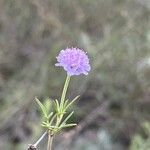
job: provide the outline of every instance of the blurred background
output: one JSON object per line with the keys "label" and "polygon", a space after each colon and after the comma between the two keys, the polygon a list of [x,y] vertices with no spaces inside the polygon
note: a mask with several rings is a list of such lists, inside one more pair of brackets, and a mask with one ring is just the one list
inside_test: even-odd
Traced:
{"label": "blurred background", "polygon": [[[28,144],[34,143],[44,131],[40,124],[41,119],[39,111],[34,99],[36,95],[43,103],[48,96],[52,99],[61,97],[60,96],[66,75],[63,69],[53,66],[56,62],[56,57],[61,49],[74,46],[81,48],[88,52],[92,69],[88,76],[74,76],[71,81],[68,96],[71,99],[80,94],[80,100],[73,107],[75,114],[71,119],[72,122],[77,122],[81,128],[69,129],[58,135],[55,139],[53,147],[56,150],[150,150],[150,0],[0,0],[0,150],[27,150]],[[46,139],[39,145],[39,149],[46,149]]]}

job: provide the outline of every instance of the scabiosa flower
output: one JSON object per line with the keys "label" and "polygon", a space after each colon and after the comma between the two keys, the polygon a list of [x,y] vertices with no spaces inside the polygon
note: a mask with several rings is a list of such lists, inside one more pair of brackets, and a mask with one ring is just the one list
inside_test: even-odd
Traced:
{"label": "scabiosa flower", "polygon": [[87,75],[91,68],[89,63],[89,59],[85,52],[82,50],[78,48],[68,48],[64,50],[61,50],[59,54],[56,58],[57,58],[58,63],[54,64],[57,66],[60,66],[64,68],[65,71],[67,71],[67,74],[71,76],[74,75],[78,75],[83,74]]}

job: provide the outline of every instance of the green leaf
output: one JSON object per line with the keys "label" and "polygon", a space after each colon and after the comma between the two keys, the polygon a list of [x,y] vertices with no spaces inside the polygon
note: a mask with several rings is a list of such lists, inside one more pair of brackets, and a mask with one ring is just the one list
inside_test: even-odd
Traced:
{"label": "green leaf", "polygon": [[44,121],[42,123],[43,125],[47,125],[50,124]]}
{"label": "green leaf", "polygon": [[53,113],[52,111],[48,116],[47,120],[48,119],[50,119],[52,117]]}
{"label": "green leaf", "polygon": [[60,126],[62,126],[66,124],[66,123],[73,114],[74,112],[73,110],[65,119]]}
{"label": "green leaf", "polygon": [[54,108],[57,113],[61,110],[60,109],[59,103],[57,99],[55,99],[54,102]]}
{"label": "green leaf", "polygon": [[61,128],[58,127],[49,125],[48,128],[52,130],[57,130]]}
{"label": "green leaf", "polygon": [[41,126],[48,128],[49,127],[49,123],[45,122],[42,122]]}
{"label": "green leaf", "polygon": [[68,104],[68,100],[69,102],[68,98],[67,100],[65,100],[63,108],[64,110]]}
{"label": "green leaf", "polygon": [[74,123],[70,123],[72,124],[66,124],[60,127],[63,128],[72,127],[78,125]]}
{"label": "green leaf", "polygon": [[50,112],[52,101],[51,103],[51,99],[47,98],[44,102],[44,104],[43,104],[46,109],[46,112]]}
{"label": "green leaf", "polygon": [[57,112],[57,106],[55,101],[53,101],[54,110]]}
{"label": "green leaf", "polygon": [[40,125],[43,127],[48,128],[48,126],[43,124]]}
{"label": "green leaf", "polygon": [[47,117],[47,112],[45,107],[40,101],[40,99],[39,101],[36,97],[35,99],[41,110],[45,117]]}
{"label": "green leaf", "polygon": [[54,114],[54,115],[51,119],[51,120],[49,124],[51,125],[53,122],[56,116],[56,114]]}
{"label": "green leaf", "polygon": [[81,96],[79,95],[75,97],[66,107],[67,110],[77,99]]}

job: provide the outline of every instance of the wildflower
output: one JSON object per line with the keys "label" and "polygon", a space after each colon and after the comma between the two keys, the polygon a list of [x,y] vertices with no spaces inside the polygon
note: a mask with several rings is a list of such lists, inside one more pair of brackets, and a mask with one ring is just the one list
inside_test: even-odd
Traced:
{"label": "wildflower", "polygon": [[63,67],[66,72],[67,70],[67,73],[69,76],[76,75],[84,74],[87,75],[91,68],[89,63],[89,59],[85,52],[82,50],[78,48],[68,48],[64,50],[61,50],[59,54],[56,58],[57,58],[58,63],[54,64],[57,66],[59,66]]}

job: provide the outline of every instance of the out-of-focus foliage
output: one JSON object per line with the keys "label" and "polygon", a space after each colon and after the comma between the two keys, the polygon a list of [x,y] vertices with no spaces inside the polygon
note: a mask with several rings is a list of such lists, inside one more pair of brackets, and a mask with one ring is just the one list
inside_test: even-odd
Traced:
{"label": "out-of-focus foliage", "polygon": [[148,122],[144,122],[146,123],[143,123],[144,133],[145,134],[145,138],[138,134],[134,136],[131,146],[131,148],[129,149],[134,150],[148,150],[150,147],[150,124]]}
{"label": "out-of-focus foliage", "polygon": [[[80,93],[81,97],[76,108],[76,115],[73,119],[78,122],[90,113],[94,109],[104,101],[109,101],[109,108],[106,116],[102,116],[92,123],[88,128],[84,130],[85,134],[89,130],[98,130],[104,127],[109,134],[112,144],[116,143],[127,150],[142,121],[150,121],[150,27],[150,0],[54,0],[0,0],[0,149],[12,150],[22,149],[26,149],[27,145],[40,136],[41,132],[39,113],[36,108],[34,100],[35,96],[43,100],[48,97],[52,99],[56,98],[60,95],[65,77],[64,73],[61,69],[55,68],[56,56],[60,50],[69,46],[76,46],[85,49],[90,56],[92,69],[90,73],[87,77],[74,77],[71,82],[69,99]],[[41,147],[44,148],[44,141]],[[72,149],[76,148],[75,144]]]}

